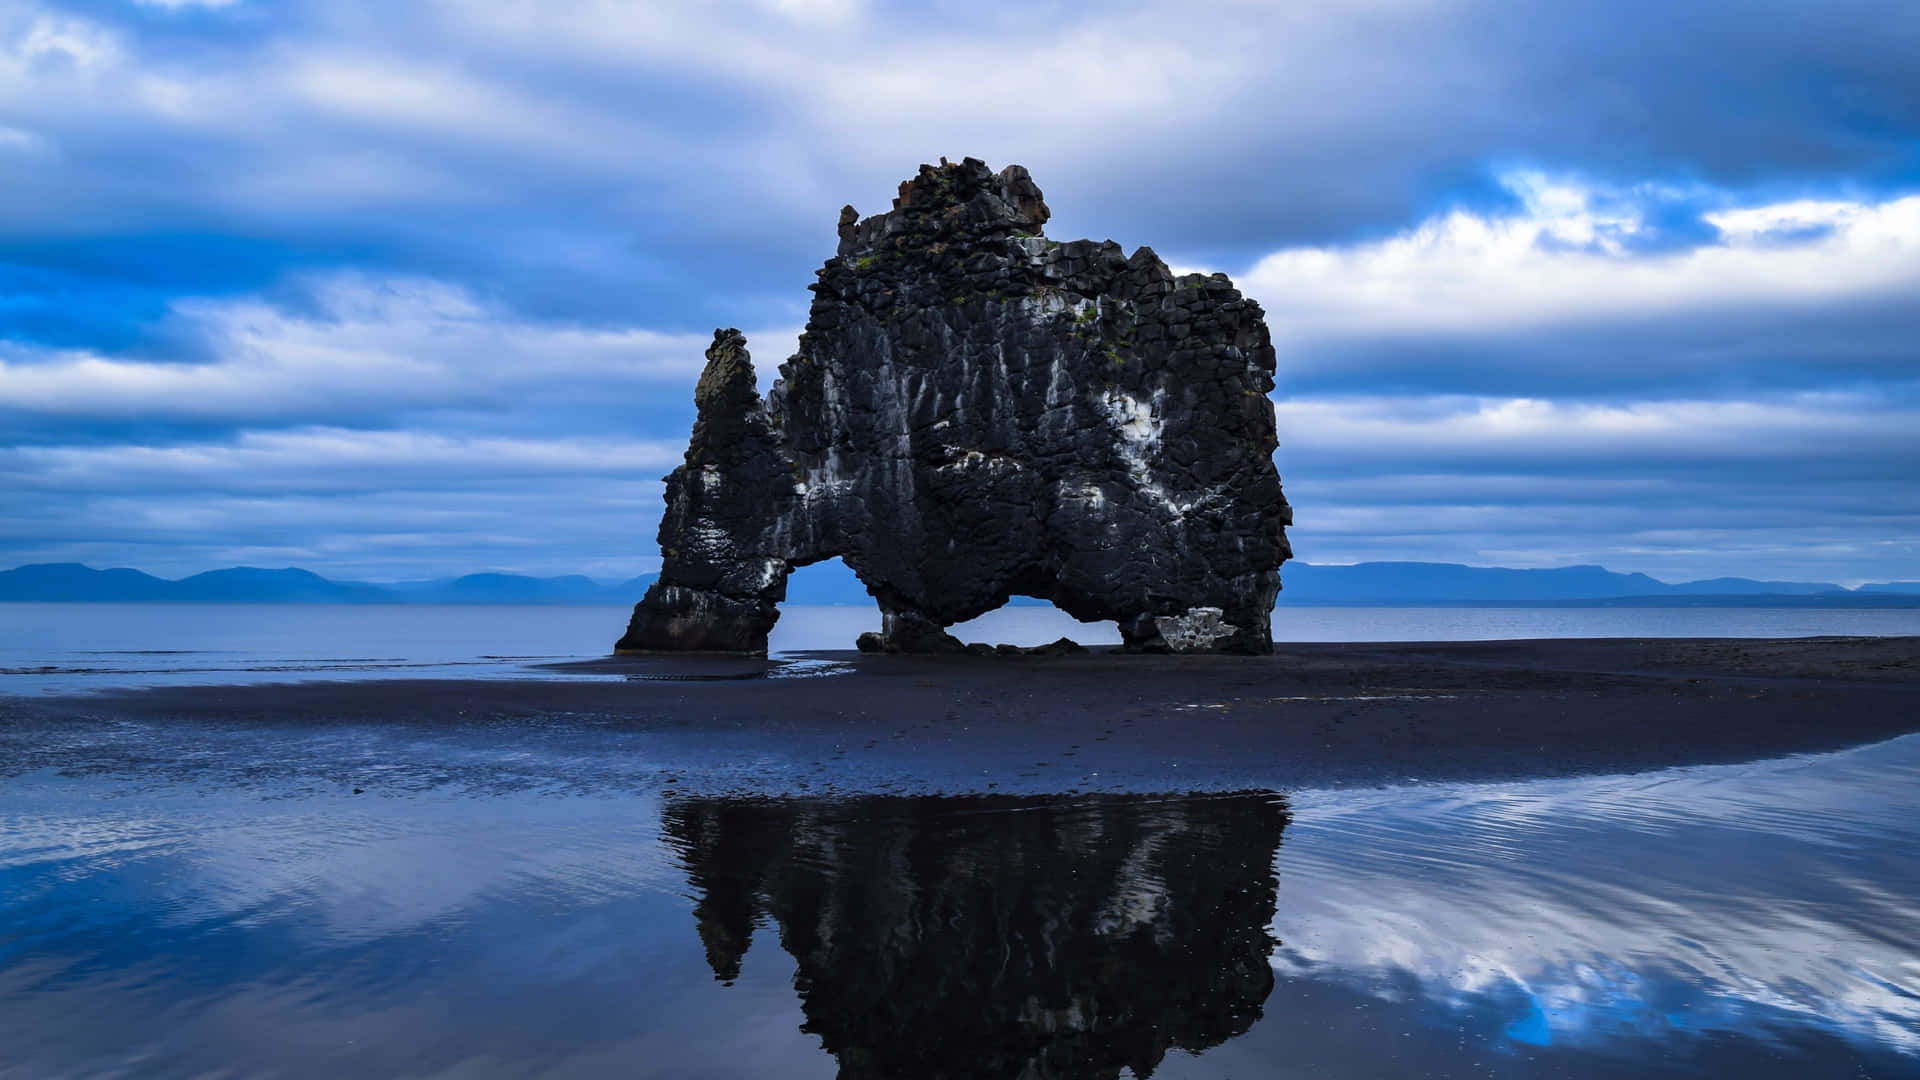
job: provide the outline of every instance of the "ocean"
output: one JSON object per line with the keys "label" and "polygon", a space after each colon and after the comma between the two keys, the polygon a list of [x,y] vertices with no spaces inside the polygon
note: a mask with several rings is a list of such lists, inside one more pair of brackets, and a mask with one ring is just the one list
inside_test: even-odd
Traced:
{"label": "ocean", "polygon": [[[554,672],[531,665],[604,656],[625,627],[629,609],[550,606],[0,604],[0,696],[136,686],[402,677],[607,678]],[[1607,637],[1775,637],[1920,634],[1920,608],[1880,609],[1746,608],[1282,608],[1274,614],[1276,641],[1405,641]],[[1049,607],[1006,607],[952,629],[962,640],[1037,646],[1064,636],[1088,645],[1119,643],[1114,625],[1081,623]],[[791,606],[784,610],[769,643],[774,656],[851,648],[860,632],[880,629],[877,611],[869,606]]]}

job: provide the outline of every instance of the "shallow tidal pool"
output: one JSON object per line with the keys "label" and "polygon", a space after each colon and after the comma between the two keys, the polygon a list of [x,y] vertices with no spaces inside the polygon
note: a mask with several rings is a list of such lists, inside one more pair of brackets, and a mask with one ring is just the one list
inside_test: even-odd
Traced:
{"label": "shallow tidal pool", "polygon": [[317,783],[307,765],[339,731],[264,741],[158,728],[139,733],[144,753],[107,769],[15,772],[0,788],[0,1076],[1258,1077],[1739,1075],[1743,1077],[1920,1076],[1920,735],[1833,754],[1619,776],[1338,790],[807,799],[685,794],[588,753],[488,734],[394,736],[383,752],[406,782]]}

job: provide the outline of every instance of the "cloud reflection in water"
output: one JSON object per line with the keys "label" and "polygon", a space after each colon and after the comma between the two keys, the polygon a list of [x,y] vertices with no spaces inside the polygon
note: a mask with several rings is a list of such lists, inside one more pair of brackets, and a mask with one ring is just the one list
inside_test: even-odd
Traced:
{"label": "cloud reflection in water", "polygon": [[[1920,1073],[1920,736],[1820,757],[1571,780],[1231,795],[1097,795],[995,798],[727,799],[635,791],[632,774],[577,751],[467,733],[458,745],[418,734],[379,744],[411,770],[409,787],[359,797],[319,793],[301,760],[336,756],[343,733],[282,733],[275,757],[142,776],[13,775],[0,790],[0,1024],[20,1035],[4,1056],[28,1074],[243,1072],[297,1077],[366,1073],[880,1076],[962,1070],[1007,1076],[1374,1075],[1412,1072],[1517,1075]],[[144,759],[173,762],[263,748],[156,725],[138,742]]]}

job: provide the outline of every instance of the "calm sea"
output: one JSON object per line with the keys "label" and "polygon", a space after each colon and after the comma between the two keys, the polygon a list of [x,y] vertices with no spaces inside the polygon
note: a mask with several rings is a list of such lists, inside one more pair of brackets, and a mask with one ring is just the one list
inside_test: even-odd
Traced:
{"label": "calm sea", "polygon": [[[625,628],[629,609],[596,607],[68,604],[0,604],[0,695],[53,693],[124,686],[400,677],[590,678],[541,670],[528,665],[603,656]],[[1605,637],[1768,637],[1920,634],[1920,609],[1687,608],[1653,609],[1281,608],[1274,613],[1274,637],[1281,641],[1366,641]],[[1080,623],[1050,607],[1008,607],[953,628],[962,640],[1035,646],[1065,636],[1086,645],[1119,643],[1112,623]],[[860,632],[880,629],[873,607],[786,607],[770,642],[774,654],[850,649]]]}

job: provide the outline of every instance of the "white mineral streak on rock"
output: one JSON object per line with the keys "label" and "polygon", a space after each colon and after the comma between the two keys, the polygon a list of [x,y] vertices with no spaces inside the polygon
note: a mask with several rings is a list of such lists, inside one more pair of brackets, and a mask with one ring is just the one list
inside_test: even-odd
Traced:
{"label": "white mineral streak on rock", "polygon": [[772,559],[760,559],[758,580],[755,587],[756,591],[768,589],[783,579],[790,569],[788,565],[784,560]]}
{"label": "white mineral streak on rock", "polygon": [[692,544],[718,551],[731,550],[733,538],[731,533],[718,525],[707,521],[697,521],[690,524],[683,535]]}
{"label": "white mineral streak on rock", "polygon": [[1241,629],[1224,621],[1222,609],[1215,607],[1195,607],[1178,616],[1159,616],[1154,619],[1156,627],[1169,647],[1176,652],[1205,651],[1211,648],[1216,641],[1230,637]]}
{"label": "white mineral streak on rock", "polygon": [[1116,388],[1107,390],[1104,401],[1107,414],[1112,420],[1120,440],[1118,444],[1122,454],[1138,473],[1144,474],[1148,467],[1151,454],[1157,449],[1162,431],[1161,407],[1165,397],[1164,388],[1156,389],[1150,399],[1144,401]]}
{"label": "white mineral streak on rock", "polygon": [[1128,478],[1140,492],[1162,506],[1184,515],[1217,493],[1211,488],[1184,499],[1169,492],[1155,477],[1153,458],[1159,448],[1164,426],[1165,388],[1157,388],[1149,399],[1144,401],[1116,388],[1108,388],[1101,402],[1117,437],[1115,445],[1127,467]]}

